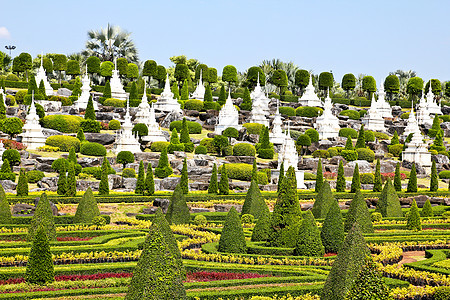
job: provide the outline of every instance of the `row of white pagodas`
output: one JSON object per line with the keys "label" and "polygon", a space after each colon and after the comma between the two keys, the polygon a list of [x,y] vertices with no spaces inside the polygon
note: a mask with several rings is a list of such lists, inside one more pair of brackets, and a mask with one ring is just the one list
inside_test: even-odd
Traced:
{"label": "row of white pagodas", "polygon": [[308,86],[305,89],[305,91],[302,96],[298,101],[302,106],[320,107],[324,107],[323,106],[322,102],[315,92],[314,85],[313,87],[312,80],[312,75],[310,75],[309,82]]}
{"label": "row of white pagodas", "polygon": [[39,122],[39,117],[37,114],[35,105],[34,100],[34,91],[32,94],[32,99],[28,114],[27,114],[25,123],[23,127],[23,132],[21,135],[22,139],[22,143],[26,145],[28,149],[34,150],[45,145],[46,137],[44,136],[42,128]]}
{"label": "row of white pagodas", "polygon": [[418,105],[417,114],[417,123],[420,125],[431,126],[433,121],[430,115],[430,113],[428,109],[427,101],[425,98],[424,92],[422,92],[422,95]]}
{"label": "row of white pagodas", "polygon": [[285,139],[285,135],[282,130],[282,126],[283,124],[281,115],[279,111],[279,101],[277,101],[277,106],[276,111],[272,124],[272,131],[269,135],[270,142],[276,145],[282,145]]}
{"label": "row of white pagodas", "polygon": [[129,151],[133,153],[137,153],[142,152],[140,148],[140,144],[137,138],[133,135],[132,131],[133,125],[131,121],[131,117],[129,111],[129,100],[127,100],[127,105],[126,112],[123,123],[119,132],[116,139],[115,146],[113,151],[117,154],[122,151]]}
{"label": "row of white pagodas", "polygon": [[117,61],[118,60],[114,59],[114,70],[112,70],[112,76],[110,81],[111,93],[111,97],[117,99],[123,100],[127,100],[127,94],[124,89],[119,76],[119,72],[117,69]]}
{"label": "row of white pagodas", "polygon": [[362,121],[365,126],[366,131],[367,130],[376,131],[380,131],[384,132],[386,131],[384,119],[381,113],[381,110],[379,106],[380,103],[375,99],[375,95],[373,93],[372,97],[371,106],[367,112],[366,116],[364,117]]}
{"label": "row of white pagodas", "polygon": [[265,94],[260,85],[259,76],[258,72],[257,84],[254,90],[250,95],[252,102],[252,109],[250,115],[250,123],[258,123],[263,125],[269,128],[269,122],[268,117],[270,113],[269,110],[269,104],[270,100]]}
{"label": "row of white pagodas", "polygon": [[381,84],[378,93],[377,108],[383,118],[392,119],[393,117],[392,113],[392,109],[390,105],[385,99],[386,93],[385,93],[383,84]]}
{"label": "row of white pagodas", "polygon": [[329,89],[324,104],[324,110],[322,115],[318,116],[314,125],[319,134],[319,138],[322,140],[333,138],[333,139],[338,137],[340,128],[339,123],[339,119],[334,115],[332,111],[333,105],[330,97],[329,96]]}
{"label": "row of white pagodas", "polygon": [[438,105],[437,101],[434,100],[435,97],[432,91],[431,84],[431,79],[428,92],[426,96],[428,112],[432,115],[442,115],[441,107]]}

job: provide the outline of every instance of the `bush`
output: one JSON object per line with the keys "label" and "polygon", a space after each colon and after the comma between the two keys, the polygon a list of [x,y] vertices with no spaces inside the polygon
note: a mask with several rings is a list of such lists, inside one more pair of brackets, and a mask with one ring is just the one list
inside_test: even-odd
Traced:
{"label": "bush", "polygon": [[257,172],[257,176],[256,180],[258,184],[263,185],[267,185],[268,183],[268,177],[266,172]]}
{"label": "bush", "polygon": [[217,151],[216,147],[215,147],[213,142],[213,138],[205,138],[200,141],[200,146],[205,146],[207,150],[207,153],[217,153]]}
{"label": "bush", "polygon": [[121,100],[113,98],[107,98],[103,103],[104,106],[122,107],[124,107],[126,106],[126,102],[125,100]]}
{"label": "bush", "polygon": [[305,172],[304,175],[304,180],[316,180],[316,174],[311,173],[307,172]]}
{"label": "bush", "polygon": [[254,223],[255,219],[255,217],[253,215],[249,214],[245,214],[241,216],[241,223],[244,224],[250,224]]}
{"label": "bush", "polygon": [[207,154],[207,148],[204,146],[203,146],[200,145],[196,147],[194,153],[197,154]]}
{"label": "bush", "polygon": [[349,128],[341,128],[339,131],[339,136],[342,137],[349,137],[353,139],[356,139],[358,137],[358,133],[355,129]]}
{"label": "bush", "polygon": [[348,116],[350,120],[351,119],[354,120],[358,120],[360,119],[360,115],[359,115],[358,111],[354,110],[344,110],[340,112],[340,115],[344,116]]}
{"label": "bush", "polygon": [[274,150],[272,149],[259,149],[258,154],[260,158],[267,159],[272,159],[274,155]]}
{"label": "bush", "polygon": [[80,152],[81,154],[93,156],[106,156],[106,148],[101,144],[93,142],[83,142],[81,145]]}
{"label": "bush", "polygon": [[252,169],[253,169],[252,165],[243,163],[229,163],[231,164],[226,164],[226,168],[228,177],[231,179],[233,179],[245,181],[250,181],[251,179]]}
{"label": "bush", "polygon": [[196,215],[193,222],[195,226],[196,225],[199,226],[206,225],[207,223],[207,218],[203,215]]}
{"label": "bush", "polygon": [[371,215],[371,221],[374,222],[381,222],[383,218],[382,214],[378,212],[373,212]]}
{"label": "bush", "polygon": [[373,184],[374,182],[374,175],[371,173],[362,173],[360,177],[360,183],[363,184]]}
{"label": "bush", "polygon": [[[202,127],[199,123],[192,121],[186,121],[188,128],[190,134],[200,134],[202,131]],[[177,132],[181,132],[182,128],[182,122],[181,120],[179,121],[174,121],[170,123],[170,125],[169,130],[172,131],[175,127],[177,130]]]}
{"label": "bush", "polygon": [[203,109],[206,110],[215,110],[219,111],[221,107],[219,103],[215,102],[204,102],[203,105]]}
{"label": "bush", "polygon": [[246,243],[244,234],[239,215],[234,207],[232,207],[227,215],[219,242],[218,250],[219,252],[234,253],[246,253]]}
{"label": "bush", "polygon": [[163,149],[167,148],[170,143],[169,142],[161,141],[157,141],[152,143],[150,148],[152,152],[162,152]]}
{"label": "bush", "polygon": [[74,148],[76,152],[80,152],[80,140],[75,137],[68,136],[62,135],[57,135],[53,136],[47,137],[46,144],[53,147],[57,147],[63,152],[69,152],[72,147]]}
{"label": "bush", "polygon": [[281,115],[291,116],[295,116],[296,114],[296,110],[294,108],[290,107],[279,107],[279,111]]}
{"label": "bush", "polygon": [[318,131],[312,128],[310,128],[306,130],[305,133],[307,135],[310,137],[312,143],[318,142],[319,140],[319,135]]}
{"label": "bush", "polygon": [[135,158],[132,152],[128,151],[121,151],[117,154],[116,161],[116,162],[121,164],[125,167],[126,164],[134,162]]}
{"label": "bush", "polygon": [[321,150],[319,149],[313,152],[313,157],[316,158],[329,158],[330,156],[329,152],[326,150]]}
{"label": "bush", "polygon": [[354,150],[342,150],[340,154],[346,161],[353,161],[358,159],[358,153]]}
{"label": "bush", "polygon": [[375,140],[375,136],[373,131],[367,130],[364,133],[365,138],[365,142],[374,142]]}
{"label": "bush", "polygon": [[296,112],[296,116],[314,118],[312,117],[317,117],[322,114],[323,110],[323,109],[317,107],[301,106],[302,107],[298,107],[295,112]]}
{"label": "bush", "polygon": [[329,157],[331,157],[338,156],[339,154],[338,148],[336,147],[332,147],[328,148]]}
{"label": "bush", "polygon": [[303,221],[301,222],[294,252],[295,255],[310,256],[323,256],[324,252],[324,247],[322,244],[321,234],[316,224],[313,214],[309,210],[305,215]]}
{"label": "bush", "polygon": [[5,79],[5,81],[19,81],[19,77],[16,75],[12,73],[11,73],[7,75]]}
{"label": "bush", "polygon": [[373,162],[375,158],[374,150],[373,152],[371,149],[365,148],[357,148],[356,151],[358,156],[358,160],[365,160],[369,162]]}
{"label": "bush", "polygon": [[257,123],[246,123],[242,125],[247,129],[247,134],[255,134],[260,135],[262,130],[264,126],[264,125]]}
{"label": "bush", "polygon": [[450,299],[450,286],[438,286],[440,287],[436,287],[435,292],[433,298],[435,300],[443,300]]}
{"label": "bush", "polygon": [[246,143],[237,143],[233,148],[233,155],[236,156],[255,156],[256,152],[256,150],[254,146],[250,144]]}
{"label": "bush", "polygon": [[132,168],[124,168],[122,172],[122,176],[125,178],[136,178],[136,173],[134,169]]}
{"label": "bush", "polygon": [[82,132],[96,133],[100,133],[101,128],[101,123],[95,120],[87,119],[83,120],[82,120],[80,124],[80,128],[84,131]]}
{"label": "bush", "polygon": [[188,110],[192,110],[199,111],[203,110],[203,101],[199,100],[191,99],[193,100],[189,100],[185,101],[184,108],[184,109]]}
{"label": "bush", "polygon": [[13,149],[7,149],[9,150],[5,150],[2,155],[2,159],[3,161],[8,160],[10,165],[10,166],[19,165],[21,161],[21,157],[19,152],[17,150]]}
{"label": "bush", "polygon": [[399,157],[403,150],[403,144],[398,144],[394,145],[389,145],[388,147],[389,153],[396,157]]}
{"label": "bush", "polygon": [[19,104],[23,104],[24,102],[24,98],[27,94],[27,90],[21,90],[17,91],[17,92],[15,96],[16,102]]}
{"label": "bush", "polygon": [[83,120],[81,117],[69,115],[61,115],[55,114],[57,115],[49,115],[45,116],[42,120],[43,124],[43,127],[52,129],[57,130],[64,133],[77,133]]}
{"label": "bush", "polygon": [[32,171],[28,171],[27,174],[28,183],[36,183],[42,179],[45,176],[43,172],[38,170],[30,170]]}
{"label": "bush", "polygon": [[52,259],[52,255],[50,251],[50,247],[49,240],[46,233],[46,230],[43,225],[40,225],[33,239],[26,270],[25,278],[28,283],[41,285],[55,281],[54,280],[54,268]]}
{"label": "bush", "polygon": [[108,124],[109,129],[112,130],[119,130],[121,127],[120,121],[116,120],[110,120]]}
{"label": "bush", "polygon": [[360,110],[359,112],[360,118],[364,117],[367,113],[367,111],[365,110]]}
{"label": "bush", "polygon": [[446,170],[442,170],[444,171],[439,172],[439,178],[442,179],[450,179],[450,171]]}
{"label": "bush", "polygon": [[379,140],[388,140],[389,138],[390,137],[386,134],[381,132],[373,132],[374,136]]}

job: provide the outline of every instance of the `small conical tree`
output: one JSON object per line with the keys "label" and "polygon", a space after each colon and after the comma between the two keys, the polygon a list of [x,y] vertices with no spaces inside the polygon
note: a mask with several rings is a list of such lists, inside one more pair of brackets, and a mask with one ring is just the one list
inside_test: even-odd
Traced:
{"label": "small conical tree", "polygon": [[8,201],[4,190],[2,185],[0,183],[0,224],[12,224],[12,217],[10,205]]}
{"label": "small conical tree", "polygon": [[336,184],[336,192],[344,192],[346,187],[346,181],[344,175],[344,169],[342,160],[340,160],[338,170]]}
{"label": "small conical tree", "polygon": [[430,186],[430,191],[432,192],[436,192],[438,189],[438,177],[436,167],[436,163],[434,160],[432,163],[431,173]]}
{"label": "small conical tree", "polygon": [[145,171],[143,161],[141,160],[139,165],[137,182],[136,183],[135,193],[138,194],[142,194],[144,193],[145,185]]}
{"label": "small conical tree", "polygon": [[[43,97],[44,97],[44,99],[46,98],[46,94],[44,82],[41,78],[41,81],[40,81],[38,90],[40,95]],[[73,92],[72,90],[72,94],[73,96]]]}
{"label": "small conical tree", "polygon": [[262,196],[257,183],[255,179],[252,179],[250,187],[248,191],[242,208],[241,215],[248,214],[254,215],[255,219],[259,219],[264,212],[264,211],[268,209],[267,205],[264,200]]}
{"label": "small conical tree", "polygon": [[403,214],[398,196],[392,183],[388,178],[382,191],[376,207],[376,212],[381,213],[383,217],[403,217]]}
{"label": "small conical tree", "polygon": [[131,85],[129,97],[130,100],[137,100],[138,98],[138,94],[136,82],[133,81]]}
{"label": "small conical tree", "polygon": [[357,142],[356,141],[355,149],[364,148],[366,148],[365,139],[364,125],[361,125],[358,135]]}
{"label": "small conical tree", "polygon": [[361,188],[360,179],[359,171],[359,167],[357,163],[356,162],[355,166],[352,179],[351,188],[351,193],[355,193],[356,191],[357,190]]}
{"label": "small conical tree", "polygon": [[57,183],[57,194],[60,195],[65,195],[67,190],[66,168],[66,164],[62,162],[60,171],[59,176]]}
{"label": "small conical tree", "polygon": [[417,206],[416,200],[413,200],[407,219],[407,224],[406,226],[408,230],[421,231],[422,229],[421,220],[418,207]]}
{"label": "small conical tree", "polygon": [[177,130],[175,127],[172,131],[171,137],[170,139],[170,143],[173,144],[179,144],[180,142]]}
{"label": "small conical tree", "polygon": [[246,253],[246,243],[242,225],[240,220],[239,215],[234,206],[233,206],[228,213],[222,231],[219,242],[218,249],[219,252],[234,253]]}
{"label": "small conical tree", "polygon": [[371,216],[366,202],[360,190],[357,190],[352,200],[345,220],[344,227],[344,231],[349,231],[352,227],[355,222],[359,225],[362,232],[365,233],[373,233],[374,231],[373,225],[371,220]]}
{"label": "small conical tree", "polygon": [[256,158],[253,162],[252,173],[251,172],[251,177],[252,181],[254,178],[256,181],[257,175],[257,169]]}
{"label": "small conical tree", "polygon": [[204,104],[208,103],[212,103],[213,102],[213,98],[210,85],[207,85],[205,89],[204,100]]}
{"label": "small conical tree", "polygon": [[33,240],[26,268],[25,279],[27,283],[43,285],[54,281],[54,267],[51,253],[50,248],[49,240],[47,236],[45,228],[41,224],[37,229],[36,234]]}
{"label": "small conical tree", "polygon": [[401,179],[400,169],[400,165],[399,161],[396,165],[394,179],[394,187],[396,191],[401,192],[402,188]]}
{"label": "small conical tree", "polygon": [[347,140],[345,146],[345,150],[354,150],[354,149],[351,137],[347,137]]}
{"label": "small conical tree", "polygon": [[345,296],[351,288],[353,283],[357,277],[363,265],[366,258],[370,253],[358,224],[356,222],[347,235],[337,256],[334,262],[331,270],[326,280],[320,299],[323,300],[331,300],[344,299]]}
{"label": "small conical tree", "polygon": [[343,242],[345,237],[344,230],[344,226],[340,209],[337,201],[333,201],[329,209],[321,230],[321,235],[322,243],[325,248],[325,252],[330,253],[337,253]]}
{"label": "small conical tree", "polygon": [[377,159],[376,168],[375,172],[374,181],[373,192],[381,192],[382,188],[381,170],[380,159]]}
{"label": "small conical tree", "polygon": [[92,96],[90,96],[88,102],[85,113],[85,119],[88,120],[96,120],[96,116],[93,103]]}
{"label": "small conical tree", "polygon": [[243,101],[240,107],[243,110],[251,111],[252,109],[252,101],[250,97],[250,93],[248,88],[247,87],[244,89],[243,100]]}
{"label": "small conical tree", "polygon": [[412,166],[410,174],[410,176],[407,187],[407,193],[417,192],[417,180],[415,163],[413,163]]}
{"label": "small conical tree", "polygon": [[155,190],[155,186],[153,173],[151,163],[149,163],[147,167],[147,173],[145,178],[144,193],[145,195],[150,196],[154,194]]}
{"label": "small conical tree", "polygon": [[104,157],[103,160],[101,168],[101,180],[99,186],[99,195],[108,195],[109,193],[109,186],[108,177],[109,163],[106,157]]}
{"label": "small conical tree", "polygon": [[94,218],[100,215],[100,211],[96,200],[90,187],[89,187],[83,195],[78,205],[74,218],[74,223],[91,223]]}
{"label": "small conical tree", "polygon": [[174,172],[173,171],[169,164],[167,152],[169,150],[165,146],[161,152],[157,167],[155,169],[155,176],[159,178],[165,178],[172,174]]}
{"label": "small conical tree", "polygon": [[71,162],[69,164],[68,171],[65,196],[72,197],[76,196],[76,182],[74,164],[75,163]]}
{"label": "small conical tree", "polygon": [[174,99],[175,99],[179,100],[180,98],[179,94],[179,90],[176,82],[174,82],[171,87],[171,91],[174,95]]}
{"label": "small conical tree", "polygon": [[9,160],[5,158],[3,161],[3,163],[0,169],[0,173],[12,173],[11,166],[10,168]]}
{"label": "small conical tree", "polygon": [[225,88],[223,84],[222,83],[221,88],[219,94],[218,101],[217,101],[222,107],[225,103],[227,98]]}
{"label": "small conical tree", "polygon": [[69,149],[69,154],[67,159],[69,163],[70,162],[71,162],[75,164],[77,163],[77,157],[75,152],[75,148],[73,147],[71,147],[70,151]]}
{"label": "small conical tree", "polygon": [[189,143],[190,141],[189,129],[188,128],[186,118],[183,118],[182,123],[182,128],[180,134],[180,142],[183,143]]}
{"label": "small conical tree", "polygon": [[184,158],[183,165],[181,172],[181,178],[180,183],[183,193],[184,194],[188,194],[189,192],[188,173],[187,168],[187,163],[186,158]]}
{"label": "small conical tree", "polygon": [[16,190],[17,192],[17,196],[28,196],[28,181],[27,176],[25,172],[25,169],[21,168],[20,171],[17,188]]}
{"label": "small conical tree", "polygon": [[187,100],[189,99],[189,95],[188,84],[187,80],[185,80],[181,89],[181,100]]}
{"label": "small conical tree", "polygon": [[72,96],[80,96],[82,92],[81,89],[82,85],[81,80],[79,76],[77,76],[73,85]]}
{"label": "small conical tree", "polygon": [[323,219],[326,218],[327,214],[332,202],[337,200],[335,200],[333,195],[329,184],[328,181],[325,181],[321,189],[317,195],[315,199],[315,201],[311,210],[315,218],[319,219]]}
{"label": "small conical tree", "polygon": [[36,77],[32,74],[29,75],[28,87],[27,94],[31,96],[34,91],[35,96],[36,95],[39,93],[37,84],[35,78]]}
{"label": "small conical tree", "polygon": [[111,88],[109,80],[107,81],[106,81],[103,93],[103,97],[107,99],[107,98],[111,98],[112,96],[111,92]]}
{"label": "small conical tree", "polygon": [[397,131],[395,131],[393,136],[391,140],[391,144],[389,145],[395,145],[400,144],[398,135]]}
{"label": "small conical tree", "polygon": [[324,179],[323,176],[322,165],[322,161],[319,157],[319,159],[316,176],[315,193],[319,192],[323,184]]}
{"label": "small conical tree", "polygon": [[221,176],[220,180],[218,184],[218,194],[221,195],[228,195],[229,193],[229,184],[228,177],[226,169],[226,164],[223,164],[221,168]]}
{"label": "small conical tree", "polygon": [[79,140],[81,142],[86,140],[85,137],[82,127],[81,129],[80,127],[77,133],[77,137]]}
{"label": "small conical tree", "polygon": [[421,212],[422,217],[433,217],[434,215],[432,208],[431,203],[429,199],[427,199],[426,202],[425,202]]}
{"label": "small conical tree", "polygon": [[280,166],[280,170],[279,175],[277,186],[277,193],[279,193],[282,181],[284,177],[284,162],[282,162]]}
{"label": "small conical tree", "polygon": [[264,209],[257,220],[254,228],[252,234],[251,241],[267,241],[269,237],[270,231],[271,233],[270,222],[270,212],[267,206],[266,205],[266,209]]}
{"label": "small conical tree", "polygon": [[217,194],[218,190],[217,169],[215,162],[212,171],[212,175],[211,175],[208,187],[208,193],[211,194]]}
{"label": "small conical tree", "polygon": [[50,203],[45,193],[43,193],[40,198],[35,210],[35,212],[31,220],[30,225],[28,228],[28,233],[27,240],[32,242],[36,234],[36,230],[41,226],[43,226],[50,241],[56,241],[56,233],[53,214],[51,208]]}
{"label": "small conical tree", "polygon": [[185,197],[183,193],[182,188],[180,184],[178,184],[175,189],[171,198],[167,212],[166,217],[167,221],[171,224],[188,224],[190,221],[190,214],[189,209],[186,203]]}
{"label": "small conical tree", "polygon": [[303,220],[300,226],[297,237],[297,242],[294,251],[294,255],[305,256],[323,256],[325,251],[322,242],[321,235],[320,231],[317,226],[316,221],[311,211],[307,211],[304,216]]}

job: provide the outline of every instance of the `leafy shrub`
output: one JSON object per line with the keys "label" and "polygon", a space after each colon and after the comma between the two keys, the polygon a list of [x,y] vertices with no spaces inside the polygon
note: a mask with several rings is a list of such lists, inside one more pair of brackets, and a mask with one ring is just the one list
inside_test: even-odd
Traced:
{"label": "leafy shrub", "polygon": [[110,120],[108,124],[109,129],[112,130],[119,130],[121,127],[120,121],[116,120]]}
{"label": "leafy shrub", "polygon": [[80,128],[85,132],[95,133],[99,133],[102,127],[101,128],[101,123],[95,120],[87,119],[83,120],[82,120],[80,124]]}
{"label": "leafy shrub", "polygon": [[260,135],[263,127],[264,127],[264,125],[257,123],[246,123],[242,125],[247,129],[247,133],[250,134],[255,134]]}
{"label": "leafy shrub", "polygon": [[279,111],[281,115],[291,116],[295,116],[296,114],[296,110],[294,108],[290,107],[279,107]]}
{"label": "leafy shrub", "polygon": [[389,138],[390,137],[386,134],[381,132],[373,132],[374,136],[379,140],[388,140]]}
{"label": "leafy shrub", "polygon": [[450,171],[446,170],[442,170],[444,171],[439,172],[439,178],[442,179],[450,179]]}
{"label": "leafy shrub", "polygon": [[106,154],[106,148],[101,144],[93,142],[83,142],[81,145],[80,152],[81,154],[93,156],[105,156]]}
{"label": "leafy shrub", "polygon": [[367,142],[374,142],[375,140],[375,136],[373,131],[367,130],[364,133],[366,143]]}
{"label": "leafy shrub", "polygon": [[[190,134],[200,134],[202,131],[202,127],[199,123],[192,121],[186,121],[188,128]],[[177,132],[181,132],[182,128],[182,122],[181,120],[179,121],[174,121],[170,123],[170,127],[169,128],[172,132],[175,127],[177,130]]]}
{"label": "leafy shrub", "polygon": [[331,147],[327,150],[330,158],[331,157],[338,156],[339,154],[339,152],[337,148],[335,147]]}
{"label": "leafy shrub", "polygon": [[371,173],[362,173],[360,176],[360,183],[363,184],[373,184],[374,182],[374,175]]}
{"label": "leafy shrub", "polygon": [[32,171],[28,171],[27,174],[28,183],[36,183],[41,180],[45,176],[43,172],[38,170],[30,170]]}
{"label": "leafy shrub", "polygon": [[104,106],[122,107],[124,107],[126,106],[126,102],[125,100],[121,100],[113,98],[107,98],[103,103]]}
{"label": "leafy shrub", "polygon": [[381,222],[383,218],[381,213],[377,212],[373,212],[371,215],[371,218],[372,222]]}
{"label": "leafy shrub", "polygon": [[240,219],[236,210],[233,206],[227,215],[226,219],[219,242],[218,250],[221,252],[236,253],[246,253],[246,243],[244,234]]}
{"label": "leafy shrub", "polygon": [[152,152],[162,152],[163,149],[167,148],[170,143],[165,141],[157,141],[152,143],[150,148]]}
{"label": "leafy shrub", "polygon": [[122,176],[125,178],[136,178],[136,174],[135,169],[131,168],[124,168],[122,172]]}
{"label": "leafy shrub", "polygon": [[405,112],[407,113],[404,113],[401,115],[400,116],[401,119],[405,120],[409,118],[410,113],[409,112]]}
{"label": "leafy shrub", "polygon": [[96,217],[92,218],[92,224],[98,227],[104,226],[108,224],[107,223],[106,219],[102,216],[94,216]]}
{"label": "leafy shrub", "polygon": [[203,109],[206,110],[215,110],[219,111],[221,107],[219,103],[215,102],[204,102],[203,105]]}
{"label": "leafy shrub", "polygon": [[311,118],[313,117],[317,117],[322,114],[323,110],[323,109],[317,107],[301,106],[296,109],[296,115],[302,117],[307,117]]}
{"label": "leafy shrub", "polygon": [[[100,180],[102,175],[102,171],[101,167],[87,167],[82,169],[82,173],[84,173],[90,175],[91,175],[98,180]],[[115,170],[110,166],[107,173],[108,175],[112,174],[116,174]]]}
{"label": "leafy shrub", "polygon": [[13,149],[7,149],[9,150],[5,150],[2,155],[2,159],[3,161],[8,160],[10,164],[10,166],[19,165],[21,160],[21,158],[20,154],[17,150]]}
{"label": "leafy shrub", "polygon": [[317,130],[313,128],[310,128],[306,130],[305,133],[307,135],[310,137],[312,143],[320,141],[319,140],[319,134]]}
{"label": "leafy shrub", "polygon": [[367,113],[367,111],[365,110],[360,110],[359,112],[360,118],[364,117]]}
{"label": "leafy shrub", "polygon": [[143,123],[139,123],[135,125],[134,126],[132,130],[133,135],[137,135],[136,134],[140,137],[148,135],[148,128],[146,124]]}
{"label": "leafy shrub", "polygon": [[226,169],[228,176],[228,178],[233,179],[244,181],[250,181],[253,167],[252,165],[243,163],[229,163],[231,164],[226,164]]}
{"label": "leafy shrub", "polygon": [[266,185],[270,182],[267,181],[269,180],[266,172],[264,172],[258,171],[257,173],[256,180],[258,184],[262,185]]}
{"label": "leafy shrub", "polygon": [[237,143],[233,148],[233,155],[236,156],[255,156],[256,152],[256,150],[254,146],[250,144],[246,143]]}
{"label": "leafy shrub", "polygon": [[70,136],[60,135],[54,135],[56,136],[51,136],[46,139],[46,145],[52,146],[53,147],[57,147],[63,152],[69,152],[71,148],[74,148],[76,152],[80,152],[80,142],[78,138]]}
{"label": "leafy shrub", "polygon": [[52,129],[57,130],[64,133],[77,133],[81,123],[83,120],[81,117],[69,115],[47,115],[42,119],[43,125],[43,127]]}
{"label": "leafy shrub", "polygon": [[358,156],[358,160],[365,160],[369,162],[373,162],[375,158],[375,154],[374,153],[371,149],[365,148],[357,148],[356,151]]}
{"label": "leafy shrub", "polygon": [[304,175],[304,180],[316,180],[316,174],[311,173],[307,172],[305,172]]}
{"label": "leafy shrub", "polygon": [[253,215],[249,214],[245,214],[241,216],[241,223],[246,224],[250,224],[254,223],[255,219]]}
{"label": "leafy shrub", "polygon": [[5,100],[5,104],[9,106],[14,106],[16,103],[15,97],[11,95],[7,95]]}
{"label": "leafy shrub", "polygon": [[195,226],[196,225],[199,226],[206,225],[207,223],[207,218],[203,215],[196,215],[193,222]]}
{"label": "leafy shrub", "polygon": [[353,139],[356,139],[358,137],[358,133],[355,129],[349,128],[341,128],[339,131],[339,136],[342,137],[349,137]]}
{"label": "leafy shrub", "polygon": [[7,81],[19,81],[19,77],[15,74],[11,73],[7,75],[5,79]]}
{"label": "leafy shrub", "polygon": [[200,141],[200,146],[205,146],[207,150],[207,153],[217,153],[217,150],[215,146],[214,145],[213,138],[205,138]]}
{"label": "leafy shrub", "polygon": [[190,100],[185,101],[184,108],[184,109],[188,110],[192,110],[199,111],[203,110],[203,101],[199,100],[192,99]]}
{"label": "leafy shrub", "polygon": [[360,115],[359,115],[358,111],[354,110],[344,110],[340,112],[340,115],[344,116],[348,116],[350,119],[354,120],[358,120],[360,119]]}
{"label": "leafy shrub", "polygon": [[329,152],[326,150],[321,150],[319,149],[313,152],[313,157],[316,158],[329,158],[330,156]]}
{"label": "leafy shrub", "polygon": [[194,153],[197,154],[207,154],[207,148],[204,146],[203,146],[200,145],[196,147]]}
{"label": "leafy shrub", "polygon": [[397,144],[395,145],[389,145],[388,147],[389,153],[396,157],[400,157],[399,156],[403,150],[403,144]]}
{"label": "leafy shrub", "polygon": [[346,161],[353,161],[358,159],[358,153],[354,150],[342,150],[340,154]]}

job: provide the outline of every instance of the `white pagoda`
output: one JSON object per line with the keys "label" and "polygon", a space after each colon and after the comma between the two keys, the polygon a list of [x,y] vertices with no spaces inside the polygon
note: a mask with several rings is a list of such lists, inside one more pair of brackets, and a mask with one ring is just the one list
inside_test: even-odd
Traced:
{"label": "white pagoda", "polygon": [[427,100],[426,100],[424,96],[424,92],[422,92],[422,96],[419,102],[417,113],[417,121],[419,125],[427,125],[431,126],[433,122],[432,118],[430,117],[430,113],[428,110]]}
{"label": "white pagoda", "polygon": [[200,76],[198,84],[194,92],[191,96],[192,99],[203,100],[204,100],[205,91],[205,87],[202,81],[202,68],[200,71]]}
{"label": "white pagoda", "polygon": [[272,124],[272,131],[269,135],[270,142],[276,145],[282,145],[285,139],[285,134],[283,134],[282,129],[282,124],[283,124],[281,115],[279,111],[279,101],[277,101],[277,107]]}
{"label": "white pagoda", "polygon": [[239,113],[235,107],[234,106],[231,97],[231,93],[229,89],[229,94],[227,99],[224,105],[221,109],[219,113],[218,120],[218,124],[215,125],[215,133],[217,134],[221,134],[226,128],[231,127],[235,128],[235,129],[239,130],[243,127],[239,124]]}
{"label": "white pagoda", "polygon": [[386,93],[385,93],[383,84],[381,84],[378,93],[378,100],[377,102],[378,110],[383,118],[387,118],[392,119],[393,117],[392,113],[392,109],[390,105],[385,99]]}
{"label": "white pagoda", "polygon": [[150,107],[146,93],[146,83],[144,80],[144,93],[140,103],[138,107],[137,106],[137,111],[135,117],[134,123],[142,123],[147,125],[147,127],[150,123]]}
{"label": "white pagoda", "polygon": [[430,81],[429,90],[426,96],[428,110],[431,115],[442,115],[441,107],[437,104],[434,99],[434,95],[432,91],[431,84],[431,79]]}
{"label": "white pagoda", "polygon": [[417,128],[420,131],[414,112],[414,109],[412,108],[407,121],[407,125],[404,132],[402,136],[404,138],[408,137],[409,134],[412,133],[416,132]]}
{"label": "white pagoda", "polygon": [[112,72],[112,76],[110,82],[111,90],[111,94],[112,98],[123,100],[127,100],[127,94],[124,89],[119,77],[119,72],[117,69],[117,63],[115,59],[114,63],[115,67],[113,71]]}
{"label": "white pagoda", "polygon": [[35,77],[36,83],[39,88],[39,86],[41,81],[43,81],[44,82],[45,92],[47,96],[50,96],[54,94],[53,89],[48,81],[43,64],[43,55],[41,52],[41,63],[40,68],[39,68]]}
{"label": "white pagoda", "polygon": [[428,150],[427,144],[423,141],[423,137],[416,121],[411,128],[414,131],[410,132],[413,134],[412,139],[410,143],[406,143],[406,149],[402,153],[402,161],[415,162],[413,163],[420,164],[425,170],[430,175],[432,162],[431,161],[431,154]]}
{"label": "white pagoda", "polygon": [[156,103],[154,104],[154,108],[157,110],[165,112],[172,112],[170,111],[182,112],[180,105],[177,100],[173,98],[174,94],[171,92],[169,78],[168,73],[167,75],[164,90],[160,97],[158,98]]}
{"label": "white pagoda", "polygon": [[270,113],[269,108],[269,104],[270,100],[264,92],[260,84],[259,76],[259,72],[258,71],[257,84],[254,90],[250,93],[250,97],[252,100],[252,107],[257,106],[263,111],[265,115],[269,115]]}
{"label": "white pagoda", "polygon": [[121,129],[116,139],[116,145],[115,143],[114,153],[118,154],[119,152],[124,151],[129,151],[135,153],[142,152],[140,148],[140,144],[136,137],[133,135],[132,130],[133,126],[131,121],[131,117],[129,113],[129,102],[127,99],[127,106],[126,113],[123,124],[122,123]]}
{"label": "white pagoda", "polygon": [[372,96],[371,106],[367,112],[366,116],[364,117],[362,121],[365,126],[366,131],[367,130],[376,131],[386,131],[386,130],[383,117],[382,118],[381,112],[378,105],[380,104],[380,103],[376,101],[375,96],[373,93]]}
{"label": "white pagoda", "polygon": [[[89,76],[87,72],[87,68],[86,66],[86,71],[82,79],[81,95],[80,96],[74,104],[78,109],[86,109],[90,96],[90,91],[91,89]],[[93,104],[95,112],[96,111],[98,111],[98,104],[97,102],[93,100]]]}
{"label": "white pagoda", "polygon": [[333,105],[330,97],[329,96],[329,89],[324,104],[324,110],[321,116],[317,117],[314,126],[319,134],[319,139],[323,140],[331,138],[337,138],[339,135],[340,126],[339,125],[339,119],[334,115],[332,111]]}
{"label": "white pagoda", "polygon": [[323,107],[322,103],[320,99],[315,92],[314,85],[313,87],[312,80],[312,75],[310,75],[309,83],[305,90],[304,94],[302,96],[298,101],[302,106],[322,107]]}
{"label": "white pagoda", "polygon": [[282,145],[280,150],[278,154],[278,173],[280,170],[281,164],[284,163],[284,172],[286,172],[289,167],[293,167],[295,171],[297,183],[297,189],[306,189],[304,182],[304,171],[298,170],[298,155],[296,147],[295,142],[290,136],[290,131],[289,126]]}
{"label": "white pagoda", "polygon": [[26,117],[26,121],[23,127],[23,133],[21,134],[22,138],[22,143],[26,145],[28,149],[34,150],[45,145],[46,137],[44,136],[42,128],[39,122],[39,117],[37,114],[35,105],[34,100],[34,93],[32,96],[32,100],[29,112]]}
{"label": "white pagoda", "polygon": [[5,150],[4,145],[2,141],[0,141],[0,167],[3,163],[2,156],[6,149]]}
{"label": "white pagoda", "polygon": [[151,142],[163,141],[167,141],[167,140],[162,131],[159,125],[156,120],[154,107],[153,106],[153,102],[150,108],[150,114],[148,128],[148,135],[144,137],[143,138],[144,141]]}

